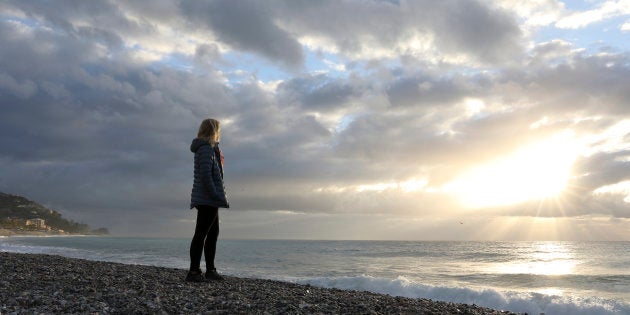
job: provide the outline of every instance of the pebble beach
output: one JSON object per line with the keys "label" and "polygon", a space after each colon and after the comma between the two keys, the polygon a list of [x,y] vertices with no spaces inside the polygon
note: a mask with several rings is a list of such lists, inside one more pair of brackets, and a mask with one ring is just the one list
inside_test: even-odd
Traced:
{"label": "pebble beach", "polygon": [[351,291],[317,287],[270,280],[226,277],[224,281],[201,283],[184,283],[187,270],[139,265],[133,265],[68,258],[50,255],[8,253],[0,251],[0,314],[82,313],[115,314],[174,314],[183,313],[242,314],[515,314],[471,305],[398,297],[361,291]]}

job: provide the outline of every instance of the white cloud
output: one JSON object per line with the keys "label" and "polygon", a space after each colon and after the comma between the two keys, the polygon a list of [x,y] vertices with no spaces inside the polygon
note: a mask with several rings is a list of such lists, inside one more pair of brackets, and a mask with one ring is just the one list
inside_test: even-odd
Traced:
{"label": "white cloud", "polygon": [[506,10],[512,11],[525,21],[524,26],[531,27],[545,26],[554,23],[562,13],[564,10],[564,4],[556,0],[536,0],[524,1],[502,0],[497,1],[497,5]]}
{"label": "white cloud", "polygon": [[580,50],[575,50],[574,45],[569,42],[562,40],[557,39],[548,42],[544,42],[538,43],[536,45],[532,50],[533,57],[536,59],[542,59],[544,63],[553,60],[551,59],[568,58],[574,56]]}
{"label": "white cloud", "polygon": [[398,182],[383,182],[364,184],[359,184],[344,186],[333,185],[325,187],[321,187],[314,190],[315,192],[338,193],[357,192],[355,193],[372,192],[382,192],[388,190],[395,190],[402,193],[411,193],[421,191],[427,189],[428,179],[420,179],[412,178]]}
{"label": "white cloud", "polygon": [[598,195],[603,195],[607,194],[616,195],[621,195],[621,197],[624,197],[623,201],[630,204],[630,181],[623,181],[618,183],[617,183],[600,187],[593,191],[593,194]]}
{"label": "white cloud", "polygon": [[555,26],[559,28],[574,29],[582,28],[594,23],[607,19],[618,16],[630,14],[630,1],[626,0],[620,0],[614,1],[606,1],[596,8],[591,10],[570,13],[561,18],[556,22]]}
{"label": "white cloud", "polygon": [[597,133],[591,133],[581,139],[590,148],[583,153],[588,156],[599,153],[606,152],[615,152],[627,150],[630,150],[630,143],[628,143],[627,138],[630,134],[630,119],[625,119],[614,123],[616,124],[610,126],[601,132]]}
{"label": "white cloud", "polygon": [[346,71],[346,68],[344,64],[338,63],[325,59],[324,58],[324,63],[331,69],[335,71],[344,72]]}

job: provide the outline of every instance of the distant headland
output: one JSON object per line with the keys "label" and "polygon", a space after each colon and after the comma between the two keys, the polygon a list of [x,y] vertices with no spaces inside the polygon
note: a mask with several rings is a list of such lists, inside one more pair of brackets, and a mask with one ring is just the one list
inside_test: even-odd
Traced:
{"label": "distant headland", "polygon": [[51,235],[109,235],[108,229],[104,227],[93,229],[88,225],[63,218],[59,212],[45,207],[24,197],[0,192],[0,236],[25,235],[38,235],[42,236]]}

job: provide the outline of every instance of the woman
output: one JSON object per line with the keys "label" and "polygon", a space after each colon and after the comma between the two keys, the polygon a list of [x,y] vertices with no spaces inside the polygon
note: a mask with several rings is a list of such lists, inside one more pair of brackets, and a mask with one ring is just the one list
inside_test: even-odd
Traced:
{"label": "woman", "polygon": [[[214,265],[214,261],[219,230],[218,208],[229,208],[223,180],[223,156],[218,146],[220,137],[220,126],[219,121],[212,119],[205,119],[201,124],[197,136],[192,142],[190,149],[194,154],[194,181],[191,196],[190,208],[197,208],[197,217],[195,231],[190,247],[190,268],[185,281],[196,282],[203,282],[207,280],[223,280],[222,276],[218,274]],[[202,252],[205,253],[206,269],[205,278],[200,268]]]}

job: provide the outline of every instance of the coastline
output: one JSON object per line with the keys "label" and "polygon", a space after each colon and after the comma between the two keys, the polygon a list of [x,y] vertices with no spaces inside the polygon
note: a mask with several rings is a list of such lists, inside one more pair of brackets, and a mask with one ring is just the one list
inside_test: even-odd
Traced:
{"label": "coastline", "polygon": [[75,235],[65,232],[52,231],[22,230],[16,230],[12,229],[0,228],[0,236],[56,236],[71,235]]}
{"label": "coastline", "polygon": [[39,236],[43,237],[52,236],[109,236],[109,234],[77,234],[65,232],[53,231],[45,231],[19,230],[0,228],[0,237],[12,237],[31,236],[35,236],[35,237]]}
{"label": "coastline", "polygon": [[438,314],[516,314],[505,311],[499,311],[472,305],[398,297],[362,291],[351,291],[310,286],[270,280],[241,278],[228,276],[225,281],[204,283],[188,283],[183,281],[187,270],[141,265],[133,265],[68,258],[51,255],[0,252],[0,313],[97,313],[106,314],[139,313],[269,313],[273,314],[282,313],[304,314],[325,313],[399,314],[403,313]]}

